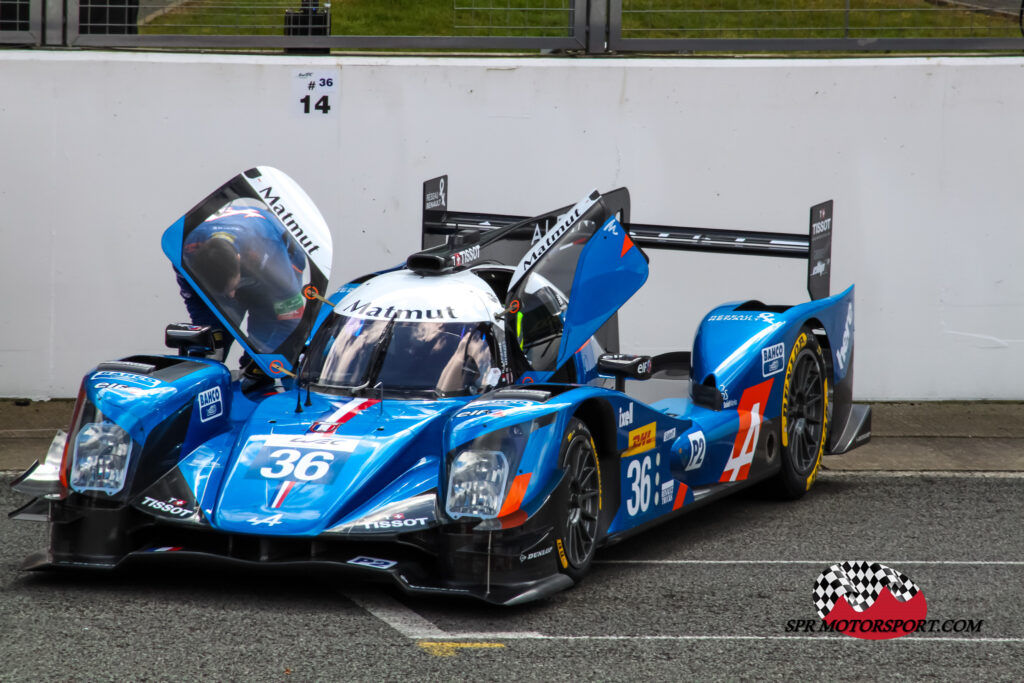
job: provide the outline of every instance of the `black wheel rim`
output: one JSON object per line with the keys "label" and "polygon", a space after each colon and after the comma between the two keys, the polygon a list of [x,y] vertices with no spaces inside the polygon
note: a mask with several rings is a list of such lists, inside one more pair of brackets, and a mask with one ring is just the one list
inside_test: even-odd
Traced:
{"label": "black wheel rim", "polygon": [[570,444],[567,457],[567,469],[569,477],[568,505],[566,523],[566,543],[565,552],[570,563],[575,567],[582,566],[590,557],[594,548],[598,521],[599,480],[596,462],[589,440],[583,437],[577,437]]}
{"label": "black wheel rim", "polygon": [[797,358],[791,380],[791,394],[786,415],[786,425],[788,448],[793,457],[793,463],[800,472],[805,472],[811,469],[817,461],[820,448],[825,416],[824,385],[820,364],[812,351],[804,349]]}

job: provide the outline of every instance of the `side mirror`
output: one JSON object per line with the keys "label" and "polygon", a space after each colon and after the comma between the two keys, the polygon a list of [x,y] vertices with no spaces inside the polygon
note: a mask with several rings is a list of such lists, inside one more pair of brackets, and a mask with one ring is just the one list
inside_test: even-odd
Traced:
{"label": "side mirror", "polygon": [[598,368],[600,372],[616,377],[630,378],[638,380],[650,379],[652,372],[651,356],[622,354],[603,354],[598,360]]}
{"label": "side mirror", "polygon": [[180,356],[190,356],[207,357],[215,354],[224,347],[225,334],[223,330],[207,326],[203,326],[181,323],[167,325],[165,332],[165,345],[170,348],[177,349]]}

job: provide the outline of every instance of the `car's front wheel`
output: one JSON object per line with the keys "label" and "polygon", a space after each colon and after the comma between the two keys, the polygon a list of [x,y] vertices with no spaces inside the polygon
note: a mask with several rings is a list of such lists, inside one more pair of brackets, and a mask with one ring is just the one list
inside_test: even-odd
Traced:
{"label": "car's front wheel", "polygon": [[556,524],[556,545],[560,570],[578,582],[588,571],[596,549],[601,501],[601,480],[600,465],[594,441],[589,430],[581,420],[572,417],[563,442],[563,460],[565,464],[564,501],[559,510],[559,517]]}

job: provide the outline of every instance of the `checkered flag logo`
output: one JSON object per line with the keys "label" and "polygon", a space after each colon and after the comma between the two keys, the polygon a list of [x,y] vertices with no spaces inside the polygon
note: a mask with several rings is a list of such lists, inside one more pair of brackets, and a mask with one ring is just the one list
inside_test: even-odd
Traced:
{"label": "checkered flag logo", "polygon": [[819,615],[823,620],[828,615],[841,597],[845,596],[848,603],[856,612],[861,613],[871,607],[883,589],[887,587],[895,598],[900,602],[908,602],[919,592],[919,588],[905,575],[889,567],[878,563],[858,562],[845,562],[831,566],[818,576],[813,593],[813,598]]}

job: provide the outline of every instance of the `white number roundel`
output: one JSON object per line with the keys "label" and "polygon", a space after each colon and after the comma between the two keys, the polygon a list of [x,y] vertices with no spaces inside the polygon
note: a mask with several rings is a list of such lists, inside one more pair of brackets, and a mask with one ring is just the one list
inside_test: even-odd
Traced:
{"label": "white number roundel", "polygon": [[324,477],[329,472],[330,464],[334,459],[334,454],[326,451],[311,451],[304,453],[296,449],[284,448],[272,452],[267,457],[274,460],[272,466],[260,468],[260,476],[271,479],[281,479],[291,476],[300,481],[315,481]]}
{"label": "white number roundel", "polygon": [[651,481],[650,474],[651,464],[650,455],[630,461],[627,470],[627,478],[631,483],[631,496],[627,501],[627,512],[631,516],[647,511],[650,503],[651,489]]}

